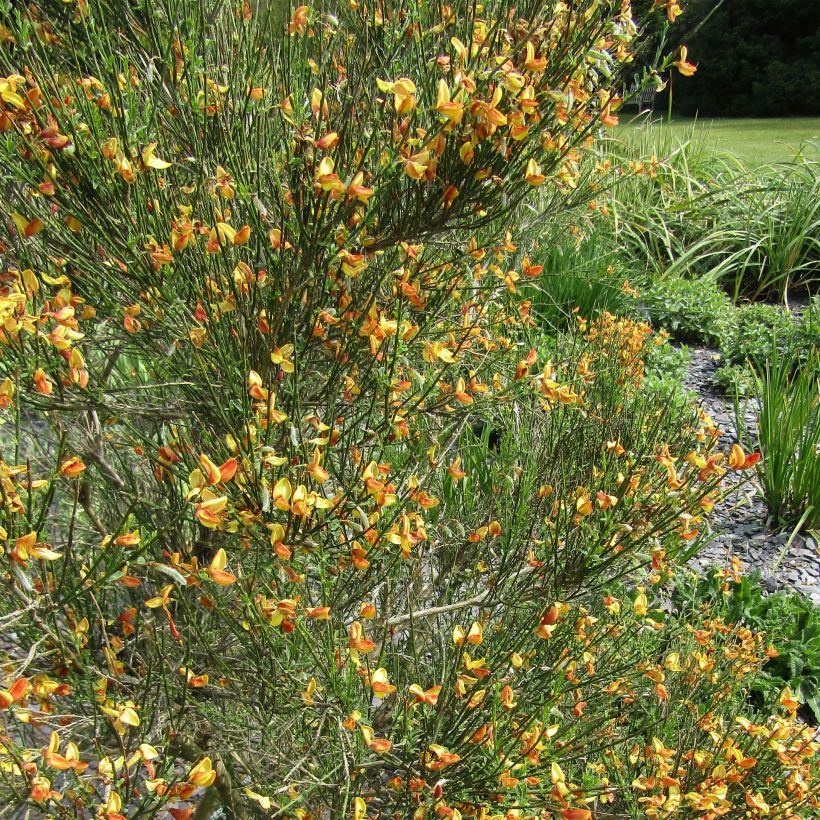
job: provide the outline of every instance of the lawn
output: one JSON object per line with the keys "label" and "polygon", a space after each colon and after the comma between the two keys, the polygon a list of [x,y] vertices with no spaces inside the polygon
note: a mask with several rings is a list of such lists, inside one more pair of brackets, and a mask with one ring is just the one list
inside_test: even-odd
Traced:
{"label": "lawn", "polygon": [[[733,153],[749,165],[756,165],[792,159],[798,149],[802,149],[805,156],[820,160],[820,118],[768,119],[716,119],[708,120],[674,119],[669,123],[657,117],[649,127],[658,132],[659,138],[670,136],[685,139],[691,135],[693,130],[705,141],[714,145],[716,149]],[[622,125],[616,129],[616,133],[630,131],[645,125],[646,117],[628,119],[622,114]]]}

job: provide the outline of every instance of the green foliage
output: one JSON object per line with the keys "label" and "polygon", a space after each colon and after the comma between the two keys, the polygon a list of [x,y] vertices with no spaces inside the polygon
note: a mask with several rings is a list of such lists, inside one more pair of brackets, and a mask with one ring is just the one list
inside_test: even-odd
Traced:
{"label": "green foliage", "polygon": [[[601,220],[609,233],[611,245],[620,249],[638,272],[662,277],[685,255],[688,248],[700,240],[705,229],[713,224],[719,203],[713,197],[738,170],[738,163],[731,155],[717,153],[703,141],[694,127],[680,138],[667,132],[660,138],[647,127],[623,134],[621,139],[609,139],[602,151],[603,159],[615,168],[617,182],[604,198],[605,208],[599,209]],[[701,265],[679,265],[679,273],[692,277],[705,273]]]}
{"label": "green foliage", "polygon": [[[757,468],[771,518],[777,524],[816,529],[820,524],[820,350],[815,347],[809,351],[805,361],[793,347],[781,352],[775,347],[767,358],[754,365],[754,379],[752,396],[759,406],[759,446],[762,456]],[[736,404],[736,417],[742,417]]]}
{"label": "green foliage", "polygon": [[754,385],[754,378],[748,363],[742,364],[725,364],[719,367],[712,376],[712,384],[728,396],[748,397],[752,392]]}
{"label": "green foliage", "polygon": [[735,300],[773,298],[785,301],[790,290],[812,290],[820,275],[820,176],[817,163],[806,159],[750,171],[730,155],[721,155],[706,146],[702,135],[693,128],[685,139],[677,140],[670,132],[659,142],[649,128],[645,133],[631,133],[625,141],[609,143],[607,158],[616,165],[622,178],[601,213],[611,232],[613,245],[622,247],[635,266],[653,276],[715,279]]}
{"label": "green foliage", "polygon": [[728,365],[740,365],[750,361],[760,364],[771,358],[778,352],[793,348],[795,344],[796,326],[789,311],[777,305],[761,303],[744,305],[727,313],[723,318],[717,339],[724,362]]}
{"label": "green foliage", "polygon": [[713,236],[709,237],[716,253],[714,269],[736,301],[741,297],[756,299],[773,297],[785,302],[791,289],[814,289],[820,278],[820,166],[815,162],[801,160],[791,165],[777,165],[763,170],[759,177],[739,186]]}
{"label": "green foliage", "polygon": [[685,7],[680,28],[675,31],[676,40],[689,44],[691,59],[698,64],[698,71],[693,77],[682,80],[676,77],[672,93],[674,110],[693,115],[720,117],[755,117],[814,116],[820,114],[817,98],[808,90],[820,86],[820,75],[816,55],[820,49],[820,6],[800,0],[724,0],[723,4],[708,0],[691,0]]}
{"label": "green foliage", "polygon": [[711,345],[720,343],[732,312],[731,302],[724,292],[709,278],[693,280],[680,277],[666,277],[649,282],[647,287],[641,288],[640,303],[647,313],[654,326],[664,329],[680,342]]}
{"label": "green foliage", "polygon": [[756,631],[762,632],[776,653],[766,661],[760,674],[751,686],[751,692],[761,707],[789,686],[805,706],[805,716],[814,725],[820,724],[820,607],[800,593],[782,591],[772,594],[765,593],[759,574],[728,578],[725,571],[713,568],[699,576],[679,577],[674,588],[673,601],[678,607],[705,609],[729,623],[743,624]]}
{"label": "green foliage", "polygon": [[813,350],[820,346],[820,304],[816,296],[795,320],[791,312],[779,306],[761,303],[742,306],[729,312],[721,330],[719,342],[723,363],[713,377],[713,383],[729,395],[748,396],[752,394],[755,382],[750,364],[761,366],[775,355],[792,354],[795,367],[803,366]]}
{"label": "green foliage", "polygon": [[646,389],[656,391],[670,396],[685,395],[681,389],[681,385],[686,376],[690,359],[689,352],[686,346],[673,346],[668,340],[660,339],[661,344],[657,344],[652,348],[647,356],[646,365],[646,376],[644,385]]}
{"label": "green foliage", "polygon": [[623,288],[625,278],[614,250],[593,231],[575,239],[571,234],[566,238],[556,235],[547,238],[541,237],[530,257],[530,264],[543,267],[537,280],[524,280],[520,286],[522,297],[532,302],[532,316],[541,328],[553,333],[567,328],[576,321],[576,316],[593,319],[605,311],[619,315],[624,315],[631,300]]}

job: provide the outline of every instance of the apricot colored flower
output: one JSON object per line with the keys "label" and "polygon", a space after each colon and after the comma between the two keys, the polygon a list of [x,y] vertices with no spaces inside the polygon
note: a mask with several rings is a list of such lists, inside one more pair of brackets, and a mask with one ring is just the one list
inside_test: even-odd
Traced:
{"label": "apricot colored flower", "polygon": [[61,474],[74,479],[86,470],[86,466],[78,456],[74,456],[62,462],[60,469]]}
{"label": "apricot colored flower", "polygon": [[741,446],[737,443],[732,446],[728,461],[730,467],[736,470],[744,470],[749,469],[755,465],[760,459],[760,452],[753,453],[747,456]]}
{"label": "apricot colored flower", "polygon": [[691,63],[687,62],[688,50],[685,45],[681,47],[679,59],[673,63],[677,68],[680,73],[684,76],[689,77],[693,76],[697,70],[697,66]]}
{"label": "apricot colored flower", "polygon": [[379,89],[383,92],[392,93],[394,98],[394,107],[397,114],[405,114],[410,112],[415,108],[416,102],[415,98],[416,88],[415,84],[408,78],[402,77],[394,82],[390,82],[379,79],[376,81]]}
{"label": "apricot colored flower", "polygon": [[192,784],[200,788],[206,788],[213,784],[217,773],[213,770],[211,758],[206,756],[201,759],[191,770],[188,776],[188,781]]}
{"label": "apricot colored flower", "polygon": [[219,548],[206,571],[213,581],[220,586],[229,586],[236,582],[236,577],[225,570],[227,563],[227,556],[224,548]]}

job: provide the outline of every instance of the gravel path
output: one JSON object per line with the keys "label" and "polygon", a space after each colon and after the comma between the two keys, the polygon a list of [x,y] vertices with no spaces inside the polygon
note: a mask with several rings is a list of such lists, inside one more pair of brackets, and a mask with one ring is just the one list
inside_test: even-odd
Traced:
{"label": "gravel path", "polygon": [[[729,474],[725,487],[725,500],[715,507],[710,523],[714,538],[690,563],[700,569],[715,564],[725,565],[733,555],[738,557],[746,570],[760,570],[766,590],[772,592],[782,589],[796,589],[810,596],[816,603],[820,603],[820,551],[814,538],[797,534],[790,542],[791,531],[771,531],[767,526],[767,512],[760,489],[748,476]],[[723,432],[720,443],[727,450],[737,439],[733,401],[712,386],[712,377],[719,364],[719,356],[712,349],[692,347],[690,351],[690,366],[684,385],[696,394],[701,405]],[[744,412],[744,422],[750,435],[756,436],[755,408],[749,405]]]}

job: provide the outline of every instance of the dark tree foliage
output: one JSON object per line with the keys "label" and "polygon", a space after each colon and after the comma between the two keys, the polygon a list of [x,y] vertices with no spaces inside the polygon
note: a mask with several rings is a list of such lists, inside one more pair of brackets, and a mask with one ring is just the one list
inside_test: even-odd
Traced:
{"label": "dark tree foliage", "polygon": [[[713,117],[820,116],[820,98],[816,92],[820,85],[820,3],[806,0],[726,0],[716,9],[717,0],[691,0],[683,6],[685,10],[670,33],[678,42],[688,44],[690,60],[698,64],[698,74],[685,80],[673,77],[673,109],[675,113]],[[635,7],[651,6],[651,0],[640,0]],[[660,106],[665,107],[667,100],[666,92]]]}

